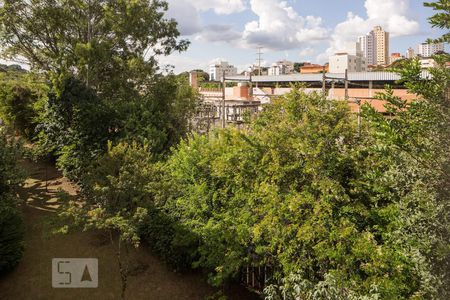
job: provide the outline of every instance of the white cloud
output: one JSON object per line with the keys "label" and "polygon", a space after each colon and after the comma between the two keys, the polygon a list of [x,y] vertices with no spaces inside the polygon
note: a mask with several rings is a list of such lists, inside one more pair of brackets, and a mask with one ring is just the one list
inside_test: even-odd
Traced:
{"label": "white cloud", "polygon": [[268,49],[279,50],[284,50],[297,48],[307,43],[312,43],[326,38],[328,34],[327,30],[322,25],[322,18],[311,16],[302,17],[286,1],[276,0],[250,0],[250,5],[251,9],[258,17],[258,21],[253,21],[246,24],[243,34],[243,40],[249,47],[261,46]]}
{"label": "white cloud", "polygon": [[315,51],[312,47],[308,47],[303,49],[299,52],[299,56],[302,57],[308,57],[314,54],[315,52]]}
{"label": "white cloud", "polygon": [[392,36],[403,36],[417,33],[419,30],[419,23],[414,20],[408,19],[409,13],[409,0],[366,0],[365,5],[369,21],[373,23],[376,22],[383,26],[390,32]]}
{"label": "white cloud", "polygon": [[182,36],[195,36],[195,39],[199,39],[211,42],[223,41],[228,42],[241,38],[242,33],[239,32],[233,29],[231,25],[224,25],[214,24],[205,26],[202,23],[200,16],[200,12],[212,9],[219,14],[228,14],[238,12],[245,8],[243,0],[169,0],[169,9],[166,15],[169,18],[175,19],[178,23],[178,28]]}
{"label": "white cloud", "polygon": [[409,0],[365,0],[365,6],[367,15],[366,19],[349,12],[345,21],[338,24],[335,28],[331,37],[330,46],[325,53],[320,54],[317,58],[320,62],[326,61],[330,55],[338,51],[347,50],[346,48],[350,42],[356,42],[357,37],[368,33],[375,25],[381,25],[386,31],[390,32],[391,37],[410,35],[417,34],[420,29],[419,22],[409,18]]}
{"label": "white cloud", "polygon": [[181,34],[182,35],[186,36],[194,34],[202,30],[201,21],[198,12],[197,8],[192,5],[189,1],[183,0],[169,0],[169,8],[166,17],[175,19],[178,23],[178,28]]}

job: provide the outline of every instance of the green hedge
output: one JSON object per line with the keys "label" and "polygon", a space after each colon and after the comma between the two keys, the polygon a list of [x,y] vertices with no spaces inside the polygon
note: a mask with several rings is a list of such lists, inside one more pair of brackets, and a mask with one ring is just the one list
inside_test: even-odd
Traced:
{"label": "green hedge", "polygon": [[197,258],[198,238],[192,233],[178,224],[171,218],[161,211],[157,209],[149,210],[148,216],[140,229],[140,235],[144,243],[156,254],[172,267],[179,271],[189,270],[192,266],[193,263]]}
{"label": "green hedge", "polygon": [[19,210],[11,205],[4,205],[11,202],[9,199],[4,199],[0,198],[0,274],[10,271],[13,268],[18,264],[22,256],[24,248],[23,238],[24,236],[23,220]]}

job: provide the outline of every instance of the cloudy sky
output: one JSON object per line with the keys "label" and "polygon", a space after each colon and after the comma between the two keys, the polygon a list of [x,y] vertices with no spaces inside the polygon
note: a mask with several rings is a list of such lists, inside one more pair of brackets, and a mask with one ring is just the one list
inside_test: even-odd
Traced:
{"label": "cloudy sky", "polygon": [[390,52],[405,53],[408,47],[415,46],[430,37],[438,37],[442,32],[429,26],[427,18],[433,14],[432,10],[424,7],[421,0],[243,0],[168,0],[169,4],[168,16],[177,20],[179,24],[179,29],[183,37],[192,41],[189,50],[180,54],[175,54],[161,59],[162,64],[174,65],[176,73],[197,68],[206,69],[209,64],[218,60],[227,60],[242,70],[256,61],[257,47],[263,47],[263,58],[266,65],[280,59],[287,59],[293,61],[308,61],[318,63],[325,63],[329,55],[337,51],[345,50],[345,45],[371,30],[376,25],[380,25],[392,34]]}

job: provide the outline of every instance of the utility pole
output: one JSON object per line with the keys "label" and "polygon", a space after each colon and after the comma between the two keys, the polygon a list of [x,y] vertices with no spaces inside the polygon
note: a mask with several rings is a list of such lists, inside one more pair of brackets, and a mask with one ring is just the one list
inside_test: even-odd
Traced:
{"label": "utility pole", "polygon": [[223,91],[222,92],[222,128],[225,128],[226,126],[226,121],[225,119],[226,115],[225,111],[226,105],[225,97],[226,99],[226,94],[225,89],[226,91],[226,86],[225,69],[222,74]]}
{"label": "utility pole", "polygon": [[[258,47],[257,52],[257,59],[258,71],[258,75],[261,76],[262,74],[261,70],[262,54],[264,54],[260,51],[262,51],[262,47]],[[256,82],[256,86],[258,89],[258,82]]]}
{"label": "utility pole", "polygon": [[344,80],[345,88],[345,100],[348,100],[349,99],[348,88],[348,71],[346,68],[345,73],[345,82]]}
{"label": "utility pole", "polygon": [[325,98],[326,90],[326,72],[325,74],[326,70],[324,65],[323,67],[322,74],[322,92]]}
{"label": "utility pole", "polygon": [[252,73],[250,73],[249,83],[249,87],[250,91],[249,90],[250,95],[248,96],[250,96],[250,100],[254,101],[252,100],[254,100],[253,95],[253,90],[252,77]]}

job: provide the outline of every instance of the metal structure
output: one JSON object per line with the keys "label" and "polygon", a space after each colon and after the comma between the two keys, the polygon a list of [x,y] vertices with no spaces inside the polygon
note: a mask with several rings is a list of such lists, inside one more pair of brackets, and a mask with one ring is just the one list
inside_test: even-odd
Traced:
{"label": "metal structure", "polygon": [[204,103],[199,106],[191,123],[192,130],[198,133],[204,134],[215,128],[224,127],[231,125],[241,128],[245,126],[246,122],[260,111],[261,111],[262,107],[260,103],[256,102],[253,104],[226,104],[222,103]]}
{"label": "metal structure", "polygon": [[[256,83],[297,82],[322,82],[323,78],[323,74],[318,73],[316,74],[294,74],[284,75],[270,76],[266,75],[262,76],[253,76],[252,82]],[[352,82],[369,81],[396,81],[401,79],[400,75],[392,72],[348,72],[348,80]],[[326,73],[325,76],[330,78],[334,78],[342,80],[346,79],[345,78],[345,73]],[[241,81],[250,80],[249,76],[237,75],[239,76],[231,76],[226,79],[232,81]],[[431,74],[427,71],[422,71],[421,75],[423,79],[427,79],[431,78]]]}

